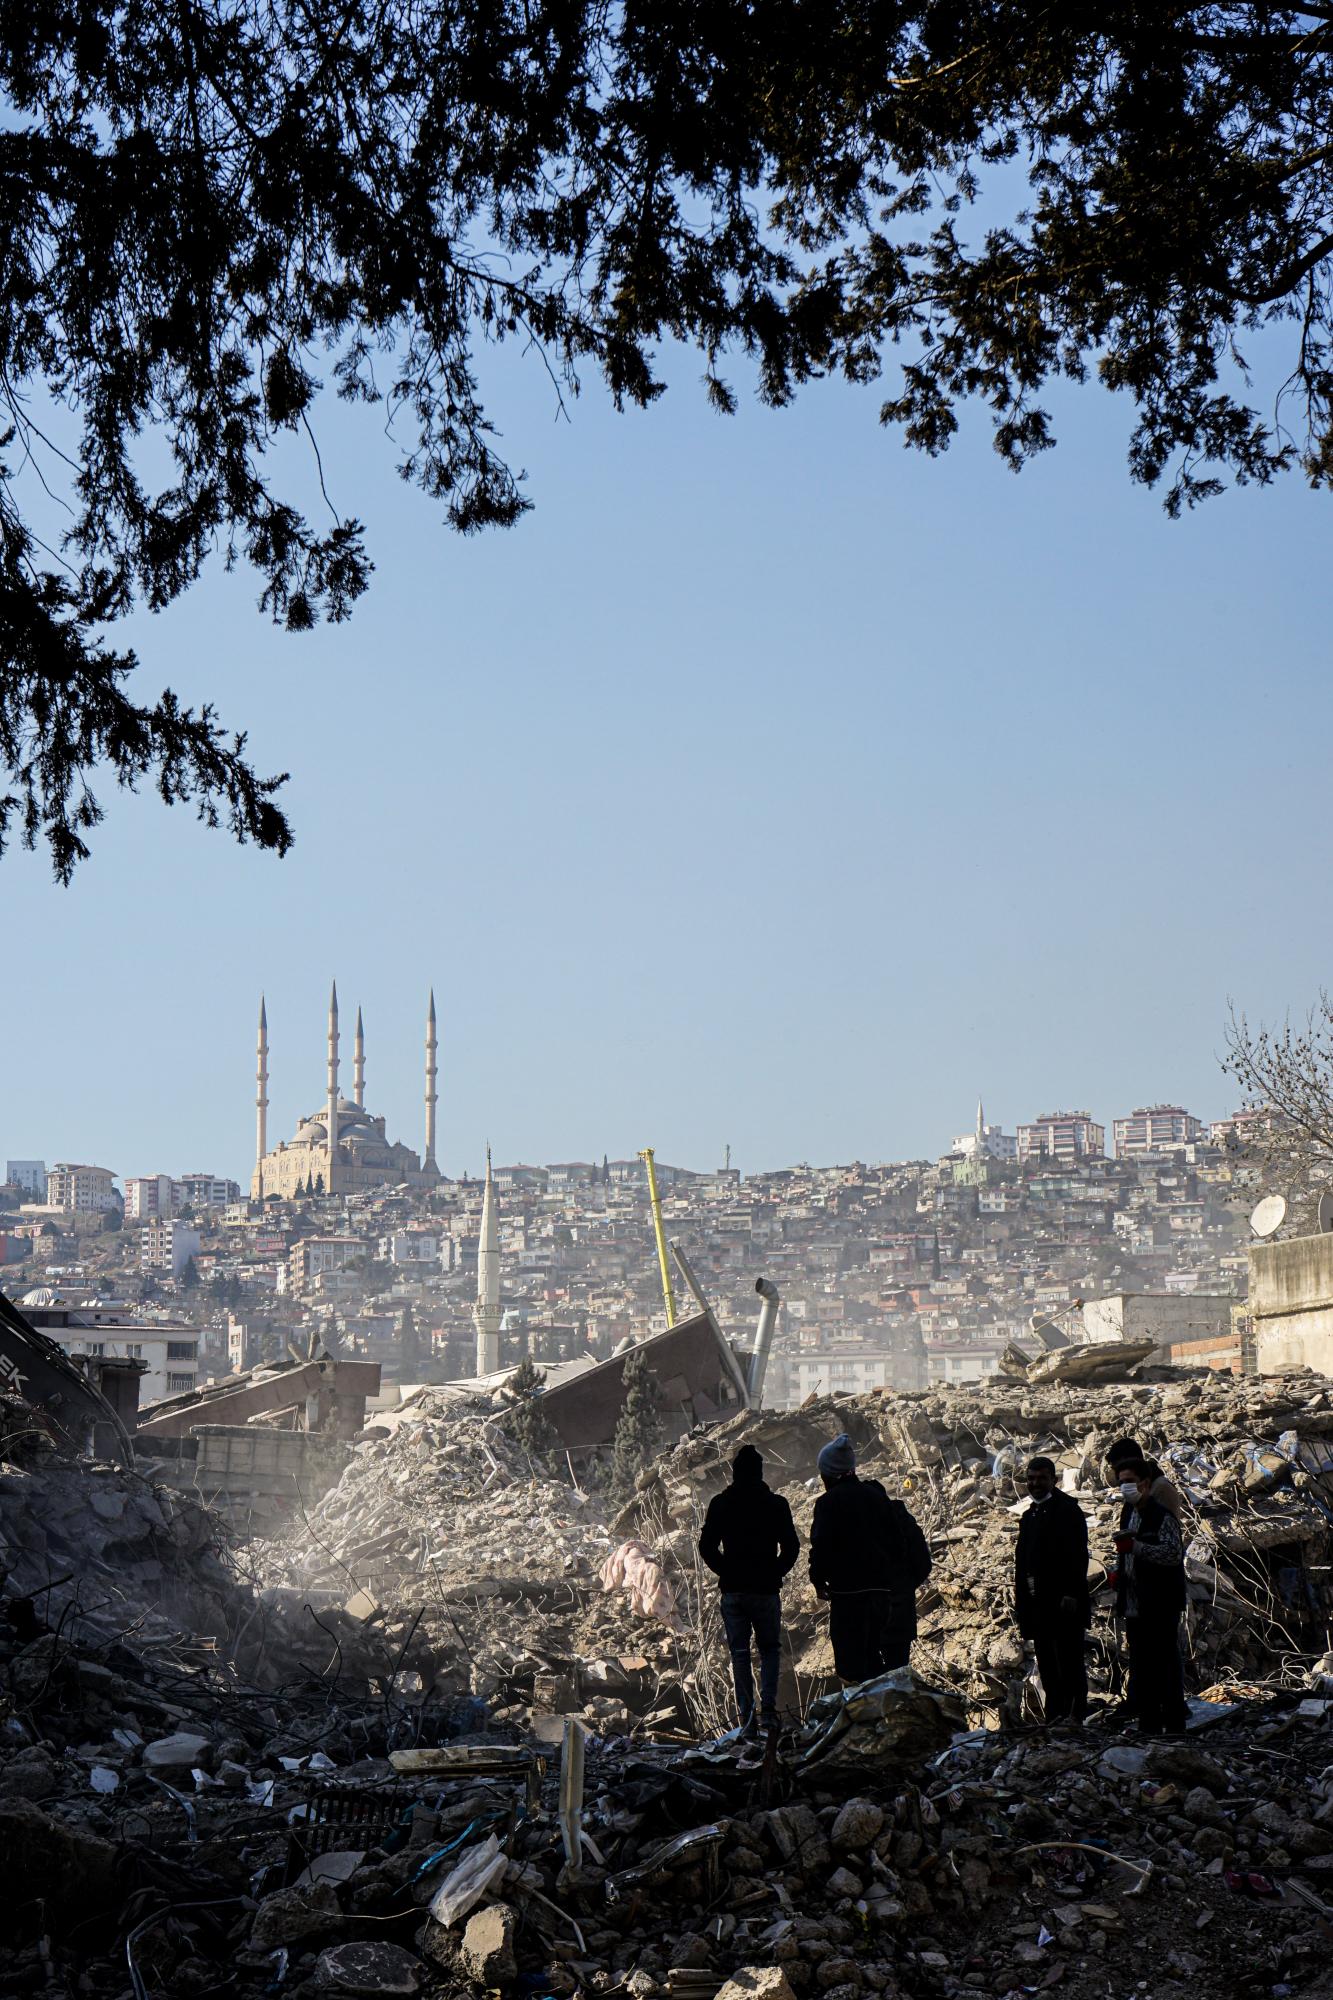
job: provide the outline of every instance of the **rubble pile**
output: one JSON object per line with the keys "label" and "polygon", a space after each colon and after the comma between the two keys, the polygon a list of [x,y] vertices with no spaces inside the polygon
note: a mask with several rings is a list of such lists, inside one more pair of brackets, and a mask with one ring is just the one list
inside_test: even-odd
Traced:
{"label": "rubble pile", "polygon": [[161,1736],[112,1722],[98,1691],[44,1696],[7,1720],[0,1756],[0,1852],[6,1872],[6,1937],[0,1991],[197,2000],[216,1990],[314,2000],[333,1995],[494,1993],[708,2000],[947,2000],[1053,1991],[1080,2000],[1145,1993],[1161,2000],[1204,1994],[1331,2000],[1327,1947],[1333,1913],[1333,1685],[1215,1709],[1186,1739],[1135,1743],[1103,1725],[1068,1731],[966,1731],[961,1700],[904,1672],[816,1703],[803,1729],[762,1767],[746,1769],[726,1744],[688,1748],[589,1739],[579,1788],[562,1796],[560,1756],[500,1731],[388,1755],[360,1756],[336,1721],[276,1698],[226,1701]]}
{"label": "rubble pile", "polygon": [[575,1713],[602,1735],[628,1729],[633,1721],[683,1728],[680,1640],[669,1591],[642,1592],[646,1551],[637,1559],[608,1524],[602,1497],[544,1473],[501,1430],[489,1401],[443,1392],[419,1392],[386,1437],[360,1442],[342,1478],[285,1542],[260,1545],[258,1560],[266,1604],[293,1619],[311,1604],[339,1635],[344,1668],[375,1674],[401,1649],[397,1675],[411,1690],[472,1694],[502,1719]]}
{"label": "rubble pile", "polygon": [[44,1622],[83,1642],[113,1641],[131,1632],[138,1647],[190,1645],[195,1651],[211,1651],[235,1628],[249,1601],[225,1558],[224,1539],[216,1518],[190,1494],[168,1490],[122,1468],[61,1458],[45,1433],[15,1421],[0,1439],[0,1582],[6,1603],[28,1602]]}
{"label": "rubble pile", "polygon": [[[247,1579],[203,1510],[132,1475],[36,1455],[0,1469],[0,1864],[5,1870],[7,1944],[0,1993],[162,2000],[479,1992],[596,2000],[948,2000],[1054,1991],[1082,2000],[1233,1994],[1259,2000],[1333,2000],[1333,1657],[1283,1655],[1280,1623],[1323,1632],[1321,1566],[1330,1507],[1323,1430],[1333,1431],[1328,1384],[1292,1379],[1259,1385],[1200,1380],[829,1401],[693,1433],[650,1468],[621,1512],[533,1467],[477,1404],[427,1396],[390,1434],[358,1444],[343,1480],[286,1546],[247,1551]],[[696,1726],[711,1694],[712,1582],[695,1568],[695,1526],[744,1436],[808,1528],[818,1447],[839,1429],[923,1518],[936,1555],[915,1670],[821,1694],[820,1631],[799,1570],[788,1593],[796,1657],[783,1700],[791,1727],[753,1766]],[[1016,1721],[1024,1676],[1008,1631],[1008,1578],[1021,1460],[1044,1448],[1101,1521],[1100,1452],[1129,1431],[1171,1466],[1188,1500],[1195,1655],[1217,1681],[1184,1739],[1136,1740],[1105,1706],[1085,1728],[1032,1729]]]}
{"label": "rubble pile", "polygon": [[[1287,1661],[1322,1652],[1333,1599],[1328,1562],[1333,1521],[1333,1389],[1319,1377],[1249,1382],[1206,1373],[1112,1384],[999,1382],[987,1388],[816,1400],[796,1411],[748,1413],[690,1433],[642,1474],[632,1503],[613,1514],[601,1493],[552,1476],[505,1436],[489,1400],[425,1391],[399,1414],[390,1434],[360,1442],[341,1481],[286,1543],[264,1545],[257,1561],[266,1605],[291,1646],[316,1613],[344,1674],[485,1700],[500,1717],[523,1725],[575,1713],[602,1737],[621,1731],[694,1737],[727,1727],[729,1681],[714,1578],[699,1565],[696,1542],[708,1501],[724,1484],[741,1441],[762,1450],[768,1482],[787,1496],[803,1539],[808,1539],[821,1445],[843,1428],[855,1439],[861,1471],[907,1499],[930,1537],[935,1570],[919,1598],[918,1667],[966,1693],[975,1723],[1036,1714],[1029,1668],[1011,1618],[1011,1574],[1027,1457],[1044,1452],[1088,1512],[1094,1588],[1093,1688],[1115,1692],[1121,1672],[1104,1581],[1120,1502],[1104,1485],[1104,1449],[1115,1436],[1134,1434],[1171,1474],[1185,1502],[1190,1603],[1185,1626],[1193,1686],[1282,1679]],[[801,1563],[784,1590],[786,1662],[780,1701],[794,1717],[833,1682],[826,1623]]]}
{"label": "rubble pile", "polygon": [[[1286,1661],[1323,1650],[1333,1601],[1333,1384],[1311,1375],[1250,1382],[1203,1372],[1156,1381],[1085,1385],[995,1383],[985,1388],[817,1400],[794,1412],[746,1414],[682,1440],[643,1480],[631,1520],[688,1577],[693,1567],[692,1546],[709,1499],[724,1484],[739,1443],[753,1442],[764,1455],[766,1479],[787,1496],[804,1542],[819,1487],[814,1460],[821,1445],[844,1428],[857,1444],[860,1471],[906,1499],[930,1538],[935,1568],[917,1603],[921,1630],[913,1660],[923,1670],[967,1691],[979,1720],[1022,1712],[1024,1656],[1012,1620],[1012,1567],[1026,1459],[1039,1452],[1055,1460],[1063,1485],[1087,1510],[1097,1616],[1093,1685],[1114,1686],[1118,1671],[1109,1625],[1112,1593],[1095,1589],[1109,1562],[1120,1500],[1105,1487],[1104,1449],[1116,1436],[1135,1435],[1178,1484],[1184,1504],[1189,1592],[1186,1634],[1194,1684],[1280,1679]],[[818,1687],[830,1668],[825,1625],[801,1564],[784,1591],[784,1615],[792,1658],[791,1699]],[[707,1582],[704,1588],[695,1619],[707,1620]]]}

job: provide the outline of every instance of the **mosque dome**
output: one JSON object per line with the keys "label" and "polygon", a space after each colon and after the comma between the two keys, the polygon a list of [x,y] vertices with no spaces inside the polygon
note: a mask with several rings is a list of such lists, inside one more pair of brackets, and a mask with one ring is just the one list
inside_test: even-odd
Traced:
{"label": "mosque dome", "polygon": [[57,1293],[49,1287],[44,1286],[28,1291],[20,1301],[21,1306],[48,1307],[57,1305],[61,1302]]}
{"label": "mosque dome", "polygon": [[[268,1068],[267,1015],[261,1001],[258,1048],[258,1154],[252,1187],[261,1199],[267,1194],[283,1199],[303,1192],[313,1182],[341,1193],[390,1181],[407,1186],[440,1179],[434,1152],[437,1038],[433,994],[427,1010],[427,1090],[426,1157],[423,1165],[411,1149],[389,1140],[385,1118],[371,1113],[363,1105],[365,1057],[362,1023],[358,1009],[355,1040],[355,1090],[352,1099],[338,1093],[338,1015],[336,989],[329,996],[329,1064],[335,1095],[332,1107],[323,1097],[299,1122],[291,1140],[270,1151],[266,1143]],[[330,1157],[330,1125],[334,1126],[336,1145]]]}

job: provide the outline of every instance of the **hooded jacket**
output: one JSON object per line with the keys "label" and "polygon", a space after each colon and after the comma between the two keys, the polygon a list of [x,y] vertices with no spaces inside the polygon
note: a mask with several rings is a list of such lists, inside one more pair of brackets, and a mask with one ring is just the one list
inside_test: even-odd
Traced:
{"label": "hooded jacket", "polygon": [[702,1561],[718,1576],[720,1588],[724,1593],[776,1594],[798,1558],[799,1540],[788,1502],[769,1488],[762,1478],[762,1457],[751,1447],[743,1447],[734,1463],[732,1483],[709,1503],[698,1546]]}

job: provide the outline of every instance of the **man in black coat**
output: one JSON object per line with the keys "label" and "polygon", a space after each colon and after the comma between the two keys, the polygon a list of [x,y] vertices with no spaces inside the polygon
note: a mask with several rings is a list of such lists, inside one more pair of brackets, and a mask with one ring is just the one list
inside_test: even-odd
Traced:
{"label": "man in black coat", "polygon": [[781,1635],[780,1592],[782,1582],[797,1560],[799,1541],[788,1503],[763,1482],[763,1457],[753,1445],[742,1445],[733,1462],[731,1484],[710,1502],[698,1546],[701,1559],[719,1577],[722,1616],[731,1658],[734,1687],[742,1737],[756,1736],[751,1648],[752,1634],[760,1657],[760,1721],[765,1732],[776,1728]]}
{"label": "man in black coat", "polygon": [[1056,1469],[1050,1458],[1035,1457],[1027,1464],[1026,1481],[1030,1503],[1020,1520],[1015,1569],[1015,1614],[1021,1636],[1033,1642],[1044,1693],[1046,1722],[1082,1721],[1088,1709],[1084,1634],[1090,1622],[1087,1521],[1077,1501],[1056,1488]]}
{"label": "man in black coat", "polygon": [[858,1479],[853,1442],[845,1432],[820,1451],[818,1465],[825,1489],[814,1508],[809,1559],[810,1576],[818,1596],[830,1603],[830,1633],[836,1671],[844,1681],[855,1682],[907,1665],[916,1631],[915,1593],[932,1568],[929,1548],[917,1522],[903,1501],[892,1499],[878,1481]]}

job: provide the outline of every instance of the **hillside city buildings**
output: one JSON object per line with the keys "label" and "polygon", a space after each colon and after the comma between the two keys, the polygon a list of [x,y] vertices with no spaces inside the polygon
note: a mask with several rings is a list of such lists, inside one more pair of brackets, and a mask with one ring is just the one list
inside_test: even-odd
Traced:
{"label": "hillside city buildings", "polygon": [[[90,1329],[77,1316],[52,1337],[153,1348],[143,1395],[315,1345],[380,1362],[387,1380],[456,1379],[533,1358],[546,1366],[599,1357],[666,1324],[642,1159],[489,1163],[481,1176],[448,1177],[436,1163],[437,1040],[433,1001],[427,1013],[425,1146],[421,1155],[385,1137],[385,1121],[365,1111],[365,1040],[358,1014],[352,1098],[339,1095],[336,995],[329,1012],[326,1104],[284,1146],[267,1144],[267,1022],[260,1012],[255,1172],[248,1197],[216,1174],[129,1175],[123,1205],[110,1170],[59,1162],[45,1178],[10,1176],[0,1232],[9,1295],[44,1295],[46,1313],[109,1314]],[[747,1175],[657,1165],[667,1236],[683,1245],[727,1335],[744,1343],[754,1334],[756,1277],[771,1279],[783,1298],[765,1396],[793,1404],[818,1391],[984,1381],[1009,1343],[1031,1341],[1034,1327],[1095,1330],[1153,1319],[1183,1352],[1231,1366],[1246,1280],[1246,1216],[1256,1175],[1244,1149],[1245,1114],[1207,1127],[1179,1106],[1147,1106],[1114,1119],[1109,1157],[1103,1128],[1086,1110],[1045,1113],[1007,1135],[977,1106],[975,1125],[936,1160],[791,1167]]]}

